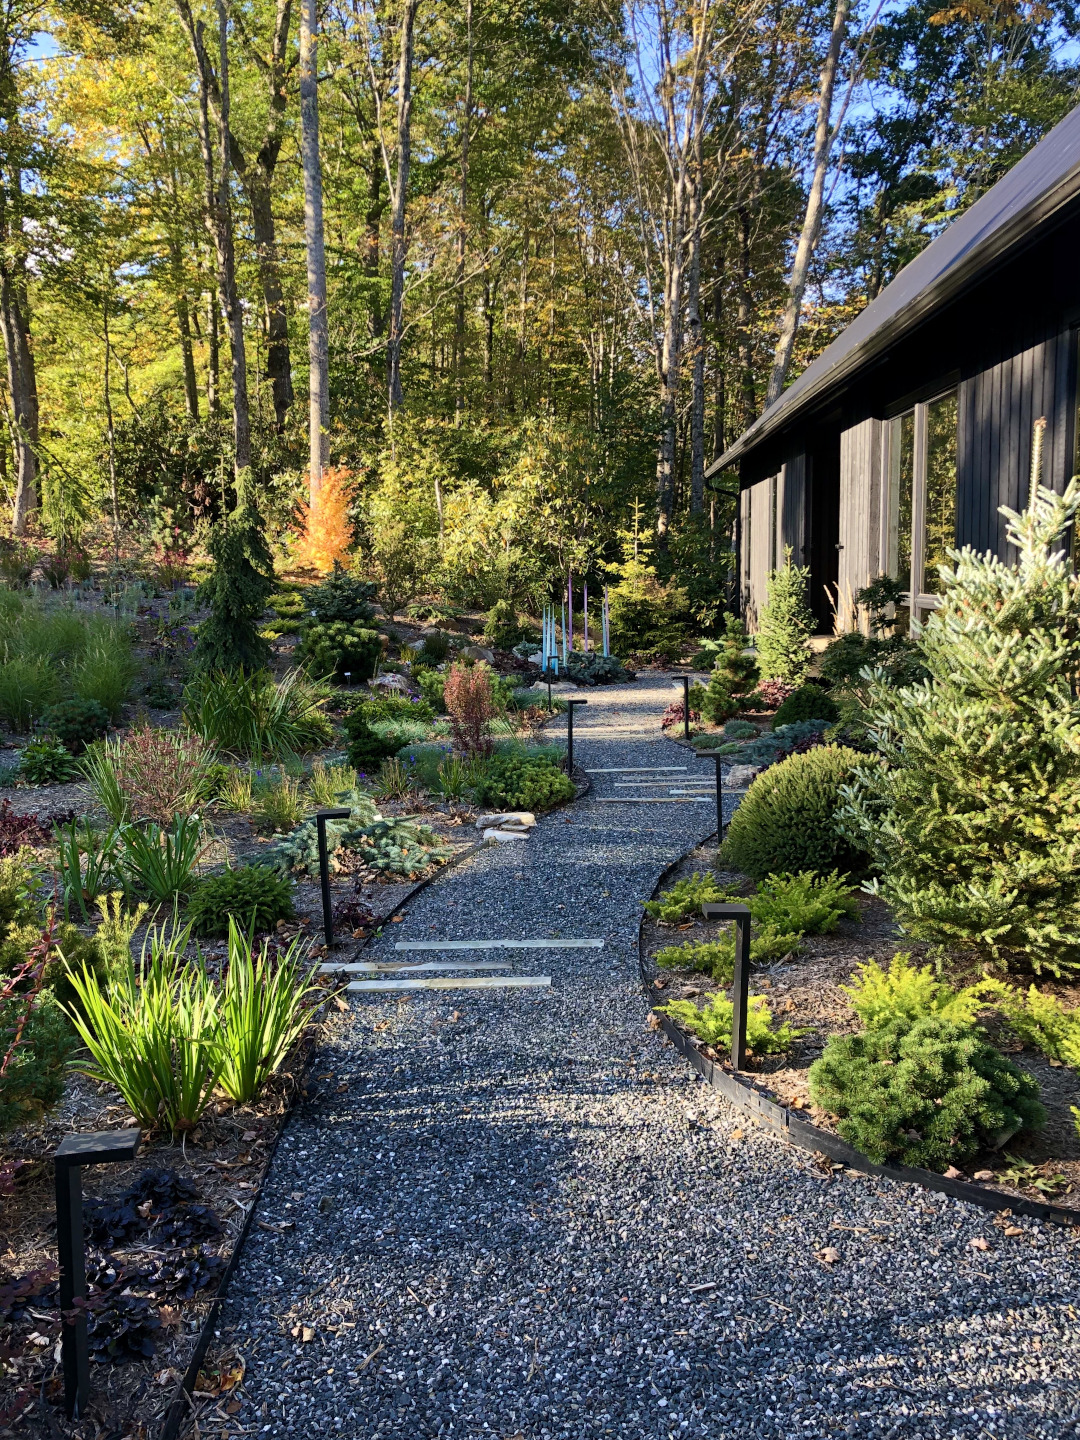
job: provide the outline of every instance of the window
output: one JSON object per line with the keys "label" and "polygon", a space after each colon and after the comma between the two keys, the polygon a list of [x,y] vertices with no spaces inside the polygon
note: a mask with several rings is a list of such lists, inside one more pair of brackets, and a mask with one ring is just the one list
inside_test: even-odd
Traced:
{"label": "window", "polygon": [[887,532],[884,538],[888,573],[898,579],[908,592],[911,612],[917,618],[920,611],[932,608],[941,583],[936,568],[947,559],[946,551],[955,545],[958,407],[956,390],[950,392],[894,418],[887,427],[888,459],[886,471],[888,479]]}

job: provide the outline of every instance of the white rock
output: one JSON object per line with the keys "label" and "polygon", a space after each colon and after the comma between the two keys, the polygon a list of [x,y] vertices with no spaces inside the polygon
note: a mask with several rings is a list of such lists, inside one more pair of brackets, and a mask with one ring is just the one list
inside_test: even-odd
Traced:
{"label": "white rock", "polygon": [[483,831],[482,839],[486,841],[492,841],[500,843],[511,841],[522,841],[526,839],[529,832],[489,828]]}
{"label": "white rock", "polygon": [[[553,694],[558,694],[577,691],[579,687],[571,681],[554,680],[551,685],[551,690]],[[548,686],[546,680],[538,680],[533,684],[532,689],[537,691],[541,691],[546,694]]]}
{"label": "white rock", "polygon": [[732,765],[722,783],[725,789],[744,789],[748,787],[757,773],[757,767],[750,765]]}

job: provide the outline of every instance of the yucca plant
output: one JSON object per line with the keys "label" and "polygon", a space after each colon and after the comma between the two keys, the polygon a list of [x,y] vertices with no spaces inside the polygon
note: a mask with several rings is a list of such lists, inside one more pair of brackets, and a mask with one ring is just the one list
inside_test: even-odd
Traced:
{"label": "yucca plant", "polygon": [[253,950],[253,932],[244,930],[230,916],[228,940],[228,966],[220,999],[220,1046],[217,1070],[219,1087],[238,1105],[253,1102],[268,1077],[278,1069],[310,1020],[312,996],[324,994],[319,987],[306,982],[302,969],[309,942],[298,938],[273,961],[265,941],[257,955]]}
{"label": "yucca plant", "polygon": [[182,817],[169,829],[150,824],[144,828],[131,824],[122,826],[119,833],[120,847],[117,870],[126,888],[161,903],[172,903],[189,893],[194,877],[194,871],[205,847],[201,822],[198,816]]}
{"label": "yucca plant", "polygon": [[80,1069],[92,1079],[115,1085],[141,1126],[152,1129],[162,1124],[175,1134],[194,1130],[212,1097],[221,1061],[217,996],[202,964],[184,964],[183,955],[190,938],[190,928],[174,926],[150,931],[137,969],[130,963],[107,991],[89,972],[67,970],[78,1001],[66,1012],[92,1059]]}

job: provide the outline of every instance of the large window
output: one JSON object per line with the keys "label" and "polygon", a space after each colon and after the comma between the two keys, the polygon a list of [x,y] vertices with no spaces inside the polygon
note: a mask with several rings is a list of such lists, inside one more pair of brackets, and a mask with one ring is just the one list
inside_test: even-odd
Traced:
{"label": "large window", "polygon": [[888,425],[888,503],[884,512],[886,519],[885,549],[888,573],[898,579],[908,593],[910,609],[915,617],[934,606],[940,585],[937,567],[947,559],[946,551],[956,544],[957,394],[952,391],[894,418]]}

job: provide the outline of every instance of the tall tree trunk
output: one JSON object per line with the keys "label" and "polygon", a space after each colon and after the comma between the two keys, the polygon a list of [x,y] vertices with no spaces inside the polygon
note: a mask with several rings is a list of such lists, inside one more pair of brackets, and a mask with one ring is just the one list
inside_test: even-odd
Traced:
{"label": "tall tree trunk", "polygon": [[369,335],[374,340],[381,338],[385,330],[386,318],[379,297],[380,235],[382,217],[386,207],[386,199],[383,192],[384,172],[381,149],[377,137],[371,141],[367,170],[368,186],[367,206],[364,217],[364,236],[362,262],[365,274],[370,283]]}
{"label": "tall tree trunk", "polygon": [[687,303],[688,319],[688,339],[692,362],[692,387],[689,423],[690,435],[690,512],[694,515],[702,515],[704,508],[705,435],[705,354],[700,299],[702,229],[703,217],[702,126],[698,123],[690,210],[689,265]]}
{"label": "tall tree trunk", "polygon": [[682,214],[680,205],[672,226],[671,253],[665,268],[663,334],[660,361],[660,421],[661,429],[656,472],[657,504],[657,533],[659,546],[665,549],[674,509],[677,405],[681,357],[680,350],[685,259],[684,253],[685,245]]}
{"label": "tall tree trunk", "polygon": [[465,291],[469,149],[472,128],[474,43],[473,24],[473,0],[466,0],[465,11],[467,38],[467,55],[460,156],[460,182],[455,285],[455,416],[458,423],[463,419],[465,405],[464,385],[465,367]]}
{"label": "tall tree trunk", "polygon": [[259,261],[259,274],[267,326],[267,352],[266,373],[270,382],[276,427],[279,432],[284,428],[288,411],[294,400],[286,309],[277,254],[276,231],[272,210],[271,182],[249,180],[245,188],[252,212],[252,232]]}
{"label": "tall tree trunk", "polygon": [[114,547],[119,545],[120,524],[115,447],[115,431],[111,397],[111,340],[109,326],[109,304],[113,278],[109,270],[102,298],[102,310],[104,345],[104,398],[107,426],[107,447]]}
{"label": "tall tree trunk", "polygon": [[739,366],[739,390],[741,401],[741,428],[746,429],[755,418],[756,404],[756,391],[754,375],[754,359],[751,332],[751,269],[750,237],[751,225],[749,211],[745,205],[739,208],[739,262],[737,272],[737,350]]}
{"label": "tall tree trunk", "polygon": [[401,351],[404,326],[404,286],[407,245],[406,226],[406,210],[411,152],[412,71],[414,44],[414,28],[418,0],[404,0],[400,28],[397,84],[398,104],[396,150],[396,172],[393,179],[391,222],[391,283],[389,329],[387,348],[387,378],[389,410],[392,417],[404,406],[404,398],[401,379]]}
{"label": "tall tree trunk", "polygon": [[313,514],[321,490],[322,472],[328,457],[329,400],[327,288],[323,220],[323,199],[319,141],[317,74],[317,0],[301,0],[300,31],[300,70],[301,148],[303,166],[309,322],[309,484],[311,509]]}
{"label": "tall tree trunk", "polygon": [[191,331],[191,318],[185,284],[180,243],[177,234],[170,228],[167,233],[170,268],[174,294],[174,303],[181,346],[186,408],[190,418],[197,420],[199,416],[198,390]]}
{"label": "tall tree trunk", "polygon": [[233,401],[234,469],[236,475],[250,467],[250,429],[245,342],[235,275],[235,262],[229,190],[230,150],[229,142],[230,98],[227,43],[228,21],[223,0],[217,0],[219,65],[218,82],[219,179],[215,188],[214,154],[209,121],[211,73],[202,22],[194,21],[188,0],[177,0],[178,8],[194,54],[199,81],[199,136],[203,162],[207,223],[215,249],[220,306],[230,334]]}
{"label": "tall tree trunk", "polygon": [[215,419],[220,413],[221,404],[220,391],[220,351],[218,302],[212,289],[207,292],[207,333],[208,349],[207,394],[208,411]]}
{"label": "tall tree trunk", "polygon": [[846,33],[850,0],[837,0],[829,46],[821,73],[815,132],[812,180],[790,280],[788,298],[781,324],[766,396],[766,406],[776,402],[783,390],[797,333],[810,264],[820,235],[824,204],[824,190],[831,152],[836,130],[832,123],[833,100],[839,61]]}
{"label": "tall tree trunk", "polygon": [[12,518],[12,531],[15,536],[25,535],[30,517],[37,507],[37,465],[38,415],[36,381],[33,356],[29,342],[29,327],[19,295],[19,288],[5,259],[0,267],[0,325],[3,331],[9,392],[11,397],[13,438],[16,472],[16,481]]}

